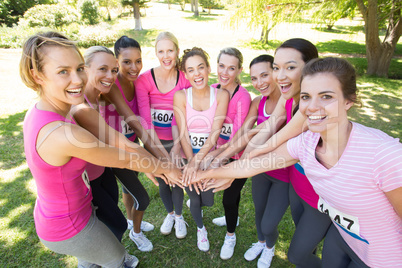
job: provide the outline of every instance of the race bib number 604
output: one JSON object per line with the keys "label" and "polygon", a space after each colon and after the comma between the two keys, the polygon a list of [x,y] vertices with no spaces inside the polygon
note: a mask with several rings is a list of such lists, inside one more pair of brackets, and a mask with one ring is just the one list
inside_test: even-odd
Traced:
{"label": "race bib number 604", "polygon": [[173,110],[167,110],[151,109],[152,122],[154,126],[163,127],[171,127],[171,125],[173,118]]}

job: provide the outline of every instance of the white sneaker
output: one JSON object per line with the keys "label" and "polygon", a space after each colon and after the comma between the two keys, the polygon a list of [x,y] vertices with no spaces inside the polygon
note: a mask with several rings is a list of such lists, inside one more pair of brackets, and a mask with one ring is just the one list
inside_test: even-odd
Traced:
{"label": "white sneaker", "polygon": [[187,207],[190,208],[190,200],[189,198],[186,202]]}
{"label": "white sneaker", "polygon": [[168,214],[165,218],[163,222],[163,223],[160,228],[160,232],[165,235],[167,235],[171,233],[175,220],[175,218],[174,214],[172,215]]}
{"label": "white sneaker", "polygon": [[181,239],[186,237],[187,233],[187,229],[186,224],[188,227],[188,225],[184,220],[183,216],[179,216],[181,217],[175,217],[175,223],[174,227],[175,229],[175,234],[178,239]]}
{"label": "white sneaker", "polygon": [[128,267],[133,268],[137,266],[139,262],[138,258],[137,258],[133,255],[131,255],[126,252],[125,255],[124,267]]}
{"label": "white sneaker", "polygon": [[273,256],[274,256],[275,248],[275,246],[270,249],[269,250],[266,246],[264,249],[258,261],[257,266],[259,268],[269,268],[271,264]]}
{"label": "white sneaker", "polygon": [[251,247],[245,252],[244,257],[247,261],[251,261],[255,259],[264,249],[265,247],[266,249],[266,244],[264,243],[256,242],[258,243],[253,243]]}
{"label": "white sneaker", "polygon": [[201,229],[197,228],[197,245],[200,250],[205,252],[208,251],[210,246],[209,243],[207,236],[208,234],[206,230],[205,226]]}
{"label": "white sneaker", "polygon": [[141,224],[140,229],[141,227],[141,231],[148,232],[154,230],[154,225],[148,222],[144,221],[142,221]]}
{"label": "white sneaker", "polygon": [[[213,219],[212,221],[215,225],[220,226],[226,226],[226,220],[225,216],[221,216],[223,217],[218,217]],[[236,226],[239,226],[239,217],[237,218],[237,222]]]}
{"label": "white sneaker", "polygon": [[230,259],[233,256],[234,250],[236,243],[236,235],[234,234],[235,235],[231,236],[226,235],[225,238],[223,246],[221,247],[220,256],[221,259],[224,260]]}
{"label": "white sneaker", "polygon": [[135,234],[133,230],[131,230],[129,234],[130,239],[135,243],[140,251],[144,252],[148,252],[152,250],[153,248],[153,246],[150,240],[141,232],[139,234]]}
{"label": "white sneaker", "polygon": [[133,229],[133,221],[128,219],[127,220],[127,229],[129,230]]}

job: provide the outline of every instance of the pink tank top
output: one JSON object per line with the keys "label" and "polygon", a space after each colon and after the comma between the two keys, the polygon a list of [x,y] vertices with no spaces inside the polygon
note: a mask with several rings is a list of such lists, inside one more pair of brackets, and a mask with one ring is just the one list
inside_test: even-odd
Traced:
{"label": "pink tank top", "polygon": [[[303,168],[300,164],[300,161],[294,165],[289,167],[290,181],[296,193],[307,203],[314,208],[317,208],[318,200],[319,202],[319,197],[313,188],[306,176]],[[286,101],[285,107],[287,114],[287,124],[291,120],[292,116],[292,110],[293,98]]]}
{"label": "pink tank top", "polygon": [[[105,167],[99,166],[91,163],[87,163],[87,167],[86,170],[90,181],[92,181],[100,177],[103,173],[105,169]],[[89,101],[85,94],[84,97],[86,101],[90,107],[96,110]],[[99,104],[98,102],[98,107],[100,107]]]}
{"label": "pink tank top", "polygon": [[[238,85],[234,93],[229,102],[227,112],[217,144],[218,148],[232,139],[236,132],[241,128],[248,113],[251,103],[251,98],[249,92],[245,88],[240,85]],[[238,159],[242,156],[243,151],[232,157],[234,159]],[[220,85],[218,84],[213,84],[212,87],[220,88]]]}
{"label": "pink tank top", "polygon": [[[105,120],[107,124],[113,128],[126,136],[130,141],[135,141],[136,135],[134,132],[125,121],[123,117],[117,112],[114,104],[110,104],[106,106],[99,106],[100,113]],[[131,101],[128,101],[125,96],[120,83],[118,79],[116,79],[115,84],[119,89],[126,103],[131,109],[135,115],[138,115],[138,110],[137,103],[135,94]]]}
{"label": "pink tank top", "polygon": [[216,98],[217,94],[217,89],[210,86],[210,106],[208,110],[202,111],[197,111],[192,108],[193,101],[192,96],[192,87],[186,90],[187,99],[186,110],[186,115],[187,127],[190,137],[192,148],[194,154],[198,152],[202,147],[207,139],[211,131],[214,119],[217,106],[217,102]]}
{"label": "pink tank top", "polygon": [[[281,168],[283,169],[279,169],[266,172],[266,174],[272,177],[285,182],[289,183],[289,168]],[[267,96],[263,96],[259,104],[258,109],[257,125],[258,125],[264,122],[269,119],[270,115],[266,116],[265,113],[265,106],[267,98]]]}
{"label": "pink tank top", "polygon": [[91,202],[92,198],[87,172],[85,170],[87,166],[87,162],[81,159],[72,157],[65,165],[59,166],[52,166],[43,161],[37,152],[36,147],[37,137],[40,130],[46,125],[55,121],[61,121],[67,124],[75,124],[58,114],[48,111],[38,110],[35,105],[28,112],[25,117],[23,130],[24,136],[24,146],[27,162],[36,184],[37,188],[37,197],[34,212],[34,218],[37,235],[42,239],[51,242],[62,241],[68,239],[76,235],[85,227],[88,222],[92,212]]}

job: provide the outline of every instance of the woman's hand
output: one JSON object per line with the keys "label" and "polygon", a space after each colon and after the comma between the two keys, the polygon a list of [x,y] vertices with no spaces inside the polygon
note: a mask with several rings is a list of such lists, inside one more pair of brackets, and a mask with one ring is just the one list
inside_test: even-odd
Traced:
{"label": "woman's hand", "polygon": [[230,187],[232,183],[235,179],[229,178],[231,179],[211,179],[206,181],[203,185],[203,191],[207,191],[211,189],[213,189],[213,191],[214,193],[219,191],[224,190]]}
{"label": "woman's hand", "polygon": [[181,148],[180,143],[176,143],[172,148],[170,152],[170,158],[173,163],[174,164],[179,168],[181,168],[185,166],[184,161],[181,155],[181,151],[180,153]]}
{"label": "woman's hand", "polygon": [[192,180],[196,178],[196,175],[199,168],[199,164],[196,162],[194,158],[185,166],[183,173],[183,185],[185,186],[189,186],[190,190],[191,192],[192,190]]}
{"label": "woman's hand", "polygon": [[[144,173],[146,177],[152,181],[156,186],[159,186],[159,184],[157,180],[156,179],[155,175],[151,173]],[[168,184],[168,183],[165,177],[161,178],[164,179],[165,183]]]}
{"label": "woman's hand", "polygon": [[215,158],[211,153],[208,153],[203,159],[200,164],[199,167],[200,170],[207,170],[211,163]]}

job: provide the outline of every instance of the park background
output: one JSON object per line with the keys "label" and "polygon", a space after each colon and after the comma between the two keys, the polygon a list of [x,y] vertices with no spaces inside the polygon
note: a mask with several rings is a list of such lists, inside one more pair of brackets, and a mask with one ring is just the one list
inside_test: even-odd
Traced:
{"label": "park background", "polygon": [[[209,53],[212,70],[209,82],[217,82],[216,69],[216,58],[220,49],[229,46],[237,47],[244,55],[244,70],[241,77],[242,83],[254,97],[257,93],[250,84],[248,63],[255,57],[264,53],[273,55],[276,47],[289,38],[300,37],[308,39],[316,45],[321,56],[337,56],[346,58],[357,68],[359,75],[358,82],[362,107],[354,109],[350,115],[351,120],[380,129],[396,138],[402,138],[402,79],[402,44],[400,40],[396,45],[386,78],[366,75],[367,69],[365,38],[365,20],[358,10],[345,9],[343,15],[332,22],[316,19],[312,10],[299,10],[301,15],[296,21],[284,16],[266,27],[272,27],[267,36],[262,37],[263,29],[248,19],[233,21],[234,14],[240,9],[246,9],[241,5],[247,2],[265,2],[256,0],[248,1],[222,1],[209,10],[205,5],[198,8],[198,17],[191,9],[190,4],[186,4],[183,11],[179,3],[147,2],[140,9],[141,30],[133,30],[139,25],[134,22],[132,7],[121,8],[117,0],[114,7],[110,8],[111,21],[104,6],[98,6],[99,16],[94,25],[77,13],[76,21],[66,26],[29,26],[28,17],[9,23],[2,19],[1,12],[6,3],[14,0],[7,0],[0,4],[0,70],[0,267],[76,267],[76,261],[73,257],[56,254],[45,248],[39,241],[35,232],[32,213],[36,195],[35,183],[25,161],[22,138],[22,126],[25,113],[38,99],[34,91],[25,87],[19,76],[18,66],[21,53],[20,47],[26,37],[40,30],[55,29],[78,41],[83,53],[90,45],[104,45],[111,47],[117,38],[125,34],[138,40],[142,46],[143,72],[158,65],[154,49],[154,41],[160,31],[170,31],[178,38],[181,51],[198,45]],[[255,267],[257,260],[248,263],[243,257],[244,252],[257,240],[254,218],[254,209],[251,194],[251,179],[245,184],[239,209],[240,225],[236,230],[237,242],[234,255],[230,260],[222,261],[218,255],[227,229],[212,224],[212,218],[223,215],[222,194],[217,193],[214,207],[204,209],[204,222],[208,230],[211,245],[209,253],[198,251],[196,244],[196,228],[189,211],[185,206],[183,214],[189,225],[187,238],[179,240],[172,234],[168,236],[161,235],[159,230],[166,213],[157,189],[149,180],[142,178],[152,201],[143,218],[155,225],[155,230],[146,234],[155,246],[151,253],[140,252],[126,234],[122,242],[130,252],[139,258],[141,267]],[[286,254],[294,227],[288,210],[279,227],[280,234],[272,267],[293,267],[287,259]],[[385,24],[379,25],[379,38],[383,39],[387,29]],[[45,13],[38,15],[39,21],[44,21]],[[401,5],[399,7],[399,20],[401,16]]]}

